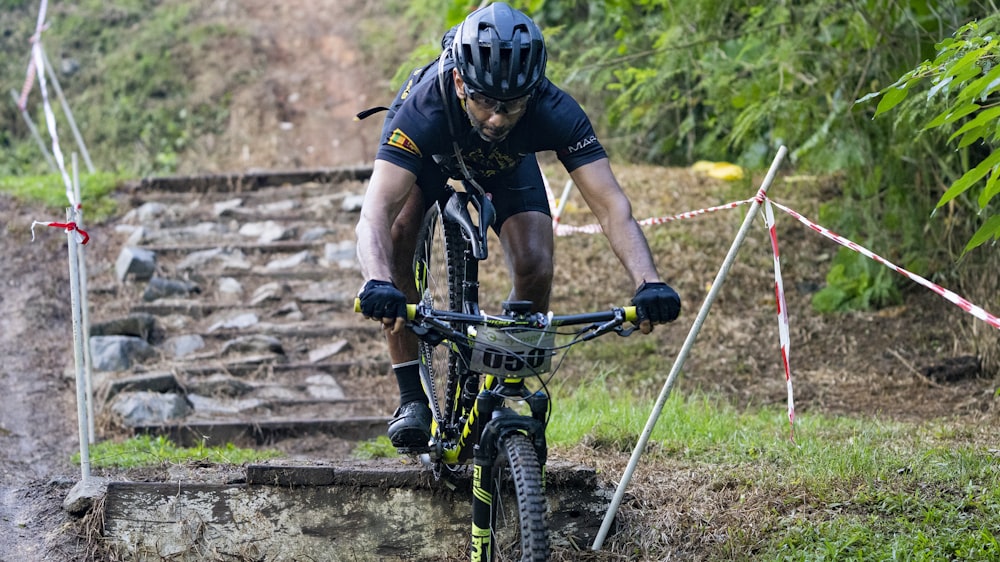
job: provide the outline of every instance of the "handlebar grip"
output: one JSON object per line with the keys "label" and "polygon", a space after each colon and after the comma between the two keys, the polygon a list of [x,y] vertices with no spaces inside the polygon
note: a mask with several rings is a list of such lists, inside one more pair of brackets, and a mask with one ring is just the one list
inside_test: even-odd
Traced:
{"label": "handlebar grip", "polygon": [[637,308],[634,306],[627,306],[623,308],[625,315],[625,320],[633,322],[638,319]]}
{"label": "handlebar grip", "polygon": [[[416,316],[417,304],[406,304],[406,316],[407,320],[413,320]],[[361,313],[361,306],[359,297],[355,297],[354,302],[354,312]]]}

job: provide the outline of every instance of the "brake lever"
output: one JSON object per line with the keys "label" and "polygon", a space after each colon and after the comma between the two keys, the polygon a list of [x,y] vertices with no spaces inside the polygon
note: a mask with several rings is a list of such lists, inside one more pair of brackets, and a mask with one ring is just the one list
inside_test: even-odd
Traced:
{"label": "brake lever", "polygon": [[620,337],[627,337],[631,335],[637,328],[636,326],[632,326],[626,329],[623,325],[619,325],[612,330]]}
{"label": "brake lever", "polygon": [[588,341],[611,331],[617,331],[621,330],[621,320],[616,318],[603,324],[594,324],[585,329],[586,334],[580,338],[580,341]]}
{"label": "brake lever", "polygon": [[436,346],[445,340],[446,336],[439,332],[430,328],[424,322],[408,322],[407,326],[419,339],[432,346]]}

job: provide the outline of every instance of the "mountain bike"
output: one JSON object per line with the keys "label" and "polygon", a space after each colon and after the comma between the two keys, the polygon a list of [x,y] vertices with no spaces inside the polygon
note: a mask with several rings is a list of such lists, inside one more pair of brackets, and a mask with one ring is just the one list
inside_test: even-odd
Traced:
{"label": "mountain bike", "polygon": [[487,232],[495,217],[491,201],[483,194],[450,190],[446,198],[426,211],[412,265],[421,302],[408,306],[408,328],[420,338],[421,380],[430,402],[433,419],[429,446],[400,452],[420,455],[437,476],[472,468],[472,508],[471,561],[543,561],[549,558],[550,543],[546,519],[547,505],[544,493],[547,448],[545,430],[551,415],[551,403],[547,386],[566,353],[553,365],[554,356],[572,346],[612,332],[624,337],[633,333],[637,319],[635,307],[619,307],[603,311],[564,315],[533,313],[531,301],[506,301],[500,315],[485,315],[479,305],[479,263],[488,257]]}

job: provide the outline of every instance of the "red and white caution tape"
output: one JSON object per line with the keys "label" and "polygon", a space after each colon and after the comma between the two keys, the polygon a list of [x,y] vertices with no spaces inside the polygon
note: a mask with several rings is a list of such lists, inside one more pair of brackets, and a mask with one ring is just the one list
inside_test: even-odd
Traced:
{"label": "red and white caution tape", "polygon": [[26,80],[19,103],[19,109],[26,109],[27,97],[37,76],[39,88],[43,101],[43,105],[47,127],[52,141],[52,152],[63,181],[68,201],[73,209],[78,209],[80,205],[75,196],[72,182],[66,168],[65,159],[60,147],[55,116],[49,100],[45,74],[44,70],[45,66],[41,40],[41,35],[45,28],[45,17],[47,6],[47,0],[42,0],[34,34],[31,39],[31,51],[32,57],[28,67]]}
{"label": "red and white caution tape", "polygon": [[787,406],[789,423],[792,428],[791,439],[794,443],[794,400],[789,358],[790,342],[787,307],[780,266],[780,255],[775,222],[770,200],[765,198],[764,207],[765,223],[769,233],[774,263],[775,287],[775,296],[777,308],[780,347],[787,388]]}
{"label": "red and white caution tape", "polygon": [[798,213],[786,207],[775,202],[775,206],[798,220],[814,231],[835,242],[867,257],[889,268],[923,286],[931,290],[968,313],[995,328],[1000,329],[1000,319],[955,293],[936,284],[919,275],[898,266],[858,244],[835,233],[826,228],[807,219]]}
{"label": "red and white caution tape", "polygon": [[79,228],[76,222],[55,222],[33,221],[31,226],[32,240],[34,242],[35,235],[34,230],[37,225],[49,227],[60,228],[65,230],[69,233],[74,233],[77,242],[82,245],[86,245],[89,241],[90,238],[87,232]]}
{"label": "red and white caution tape", "polygon": [[[790,345],[788,314],[780,267],[780,254],[772,205],[790,215],[811,229],[831,240],[889,268],[936,293],[968,313],[995,328],[1000,329],[1000,319],[955,293],[903,268],[898,266],[858,244],[837,234],[830,230],[807,219],[793,210],[770,199],[762,190],[750,199],[664,217],[648,218],[637,222],[643,226],[661,224],[683,219],[692,218],[716,211],[734,208],[755,201],[762,203],[765,221],[771,242],[775,277],[775,294],[779,328],[779,340],[784,371],[786,380],[789,424],[794,428],[795,413],[792,381],[789,357]],[[579,226],[563,225],[554,220],[554,227],[558,236],[565,236],[577,233],[595,234],[603,231],[598,224]],[[794,443],[794,429],[791,438]]]}
{"label": "red and white caution tape", "polygon": [[[649,218],[638,221],[639,226],[646,226],[663,224],[674,221],[692,218],[709,213],[718,211],[731,209],[752,202],[753,199],[733,202],[723,205],[696,210],[670,216],[656,217]],[[577,233],[595,234],[602,232],[602,227],[597,223],[588,225],[575,226],[560,224],[557,226],[556,233],[560,236],[565,236]]]}

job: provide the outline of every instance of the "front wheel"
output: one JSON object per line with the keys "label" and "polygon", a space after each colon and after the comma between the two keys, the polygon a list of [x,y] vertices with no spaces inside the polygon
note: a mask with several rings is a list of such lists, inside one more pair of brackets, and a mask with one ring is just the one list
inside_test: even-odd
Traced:
{"label": "front wheel", "polygon": [[536,451],[529,437],[521,433],[511,433],[500,440],[497,460],[492,469],[491,541],[493,548],[493,561],[541,562],[548,560],[550,553],[549,539],[546,519],[547,503],[544,494],[542,470]]}

